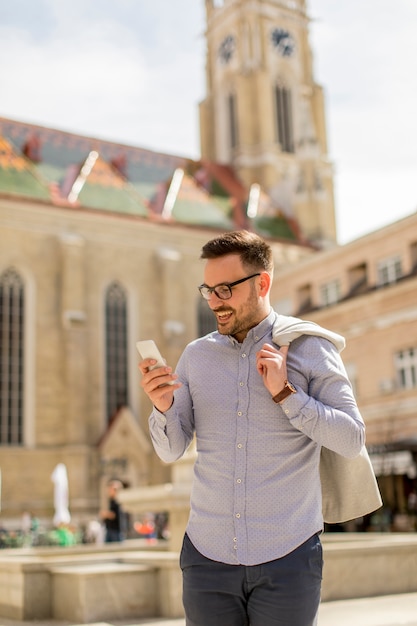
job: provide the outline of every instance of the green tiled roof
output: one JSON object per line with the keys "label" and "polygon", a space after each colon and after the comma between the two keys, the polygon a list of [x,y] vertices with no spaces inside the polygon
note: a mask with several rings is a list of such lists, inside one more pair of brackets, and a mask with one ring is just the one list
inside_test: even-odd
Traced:
{"label": "green tiled roof", "polygon": [[[79,204],[93,208],[143,216],[148,216],[148,210],[144,200],[135,189],[119,172],[100,157],[97,152],[91,152],[84,163],[90,162],[90,168],[84,174],[86,178],[76,199]],[[82,164],[75,176],[75,180],[84,169],[84,164]]]}
{"label": "green tiled roof", "polygon": [[175,203],[172,216],[176,221],[192,224],[206,225],[216,227],[229,229],[233,227],[232,221],[226,217],[224,213],[216,206],[212,202],[204,203],[197,203],[192,201],[179,198]]}
{"label": "green tiled roof", "polygon": [[10,143],[0,136],[0,189],[5,193],[29,196],[33,198],[46,200],[50,198],[49,189],[47,183],[41,179],[32,163],[20,155],[16,154]]}
{"label": "green tiled roof", "polygon": [[36,168],[42,177],[50,183],[53,182],[60,182],[64,175],[65,171],[58,167],[48,163],[36,163]]}
{"label": "green tiled roof", "polygon": [[170,177],[175,168],[182,166],[187,160],[183,157],[163,154],[141,148],[107,141],[96,138],[81,136],[58,130],[37,126],[0,118],[0,135],[9,140],[19,151],[23,151],[25,144],[31,137],[36,136],[40,143],[41,164],[55,167],[63,175],[68,167],[74,164],[82,162],[91,150],[96,150],[105,161],[109,162],[124,155],[126,162],[126,176],[130,182],[146,182],[155,184]]}
{"label": "green tiled roof", "polygon": [[202,225],[227,229],[233,228],[233,224],[228,215],[227,204],[230,199],[221,199],[223,202],[215,202],[216,199],[199,186],[195,180],[191,175],[181,171],[181,182],[176,195],[172,210],[172,218],[179,222]]}
{"label": "green tiled roof", "polygon": [[211,199],[214,204],[218,207],[225,217],[226,216],[231,221],[232,209],[231,201],[230,197],[222,197],[214,195],[215,196],[211,196]]}
{"label": "green tiled roof", "polygon": [[[299,239],[298,233],[273,204],[267,194],[261,192],[256,219],[249,220],[246,210],[250,192],[237,177],[233,167],[206,161],[195,161],[179,156],[163,154],[140,148],[0,118],[0,192],[21,194],[59,204],[74,203],[81,207],[147,218],[152,214],[161,215],[175,171],[182,172],[182,182],[177,190],[169,219],[185,224],[215,227],[227,230],[239,227],[253,228],[263,235],[294,241]],[[81,176],[80,185],[74,184],[91,154],[97,155],[93,167]]]}
{"label": "green tiled roof", "polygon": [[254,219],[254,224],[256,229],[259,234],[276,238],[280,238],[295,241],[296,239],[295,233],[291,229],[287,220],[281,216],[278,215],[274,216],[261,216]]}
{"label": "green tiled roof", "polygon": [[124,188],[121,189],[112,187],[104,187],[86,182],[81,191],[78,200],[81,205],[96,209],[113,211],[117,212],[144,216],[148,216],[148,211],[143,201],[142,202],[136,194],[130,193]]}
{"label": "green tiled roof", "polygon": [[142,198],[145,198],[150,199],[154,195],[156,191],[156,187],[155,183],[137,182],[132,181],[134,182],[131,183],[133,188],[137,191]]}

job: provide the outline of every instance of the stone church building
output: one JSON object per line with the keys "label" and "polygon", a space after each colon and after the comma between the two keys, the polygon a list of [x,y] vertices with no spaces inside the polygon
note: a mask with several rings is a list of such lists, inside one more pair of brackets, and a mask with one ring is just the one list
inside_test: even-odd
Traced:
{"label": "stone church building", "polygon": [[[366,245],[338,247],[333,194],[333,170],[327,151],[324,99],[321,87],[315,83],[306,2],[270,0],[262,3],[205,0],[207,20],[206,97],[200,105],[201,157],[198,161],[25,123],[0,117],[0,419],[1,525],[16,526],[25,510],[51,524],[54,506],[51,474],[58,463],[64,463],[68,473],[71,517],[76,524],[96,517],[102,505],[106,480],[117,477],[132,489],[170,481],[171,468],[161,463],[152,450],[146,425],[151,405],[140,389],[135,341],[153,337],[168,362],[174,365],[186,343],[214,329],[214,318],[196,288],[202,281],[201,248],[207,240],[226,230],[246,227],[264,236],[273,247],[276,271],[271,300],[283,313],[307,315],[320,323],[322,313],[333,331],[349,323],[345,308],[339,318],[340,304],[351,297],[366,317],[366,308],[356,297],[369,298],[376,288],[362,258]],[[415,286],[417,223],[412,217],[402,246],[407,256],[405,287]],[[407,300],[409,326],[400,349],[412,350],[415,343],[407,339],[417,328],[412,301]],[[336,275],[348,273],[362,287],[336,286]],[[388,437],[375,427],[372,433],[374,445],[386,445]],[[415,415],[407,402],[408,440],[413,432]],[[383,256],[384,241],[381,237],[369,265]],[[381,296],[371,312],[374,320],[387,303]],[[348,356],[352,363],[361,359],[360,348]],[[417,381],[406,388],[414,400]],[[351,367],[355,378],[361,366]]]}

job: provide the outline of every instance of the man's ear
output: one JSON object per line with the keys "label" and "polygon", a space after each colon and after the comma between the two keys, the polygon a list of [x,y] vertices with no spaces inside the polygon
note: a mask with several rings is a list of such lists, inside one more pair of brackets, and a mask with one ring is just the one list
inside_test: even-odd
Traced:
{"label": "man's ear", "polygon": [[270,289],[271,285],[272,279],[269,273],[265,272],[262,272],[260,276],[260,296],[261,296],[265,297],[268,293]]}

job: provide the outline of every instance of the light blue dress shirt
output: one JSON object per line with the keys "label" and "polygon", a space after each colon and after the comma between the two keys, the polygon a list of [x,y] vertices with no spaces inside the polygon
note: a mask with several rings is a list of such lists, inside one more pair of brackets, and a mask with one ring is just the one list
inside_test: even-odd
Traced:
{"label": "light blue dress shirt", "polygon": [[242,344],[231,337],[214,332],[189,344],[183,352],[176,369],[183,386],[176,391],[173,406],[164,414],[154,409],[149,420],[151,436],[155,450],[162,460],[169,463],[181,458],[196,434],[197,459],[195,463],[190,515],[187,532],[195,547],[208,558],[230,564],[257,565],[286,555],[323,528],[321,489],[319,473],[320,450],[322,445],[344,456],[352,458],[358,455],[364,443],[365,428],[339,353],[329,340],[312,336],[302,336],[291,343],[287,358],[288,378],[298,390],[281,404],[274,403],[256,368],[256,354],[265,342],[272,344],[272,327],[277,314],[272,310],[268,317],[250,331]]}

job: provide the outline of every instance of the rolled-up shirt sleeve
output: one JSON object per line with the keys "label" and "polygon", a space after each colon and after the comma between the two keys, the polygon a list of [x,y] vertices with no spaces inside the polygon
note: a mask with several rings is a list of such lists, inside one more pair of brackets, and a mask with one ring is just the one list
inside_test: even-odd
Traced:
{"label": "rolled-up shirt sleeve", "polygon": [[[149,418],[149,426],[151,439],[155,450],[159,457],[166,463],[171,463],[181,458],[189,446],[193,438],[194,431],[192,407],[187,383],[183,378],[183,386],[174,392],[174,401],[170,409],[166,413],[161,413],[155,406]],[[177,373],[181,371],[181,363],[178,364]]]}

